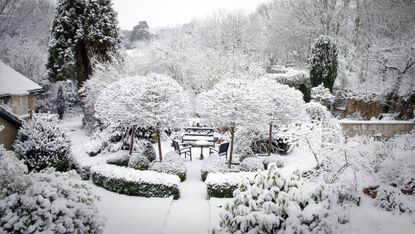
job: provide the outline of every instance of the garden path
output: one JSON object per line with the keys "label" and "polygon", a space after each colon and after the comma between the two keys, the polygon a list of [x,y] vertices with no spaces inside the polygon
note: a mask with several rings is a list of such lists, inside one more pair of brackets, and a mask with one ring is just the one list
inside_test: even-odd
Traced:
{"label": "garden path", "polygon": [[[185,181],[180,184],[180,199],[172,202],[166,223],[163,229],[163,233],[169,234],[202,233],[209,233],[210,219],[210,213],[209,200],[207,200],[207,195],[206,184],[201,181],[201,176],[200,171],[202,167],[203,161],[194,157],[193,161],[187,162],[187,177]],[[195,152],[191,152],[195,155],[199,155]]]}

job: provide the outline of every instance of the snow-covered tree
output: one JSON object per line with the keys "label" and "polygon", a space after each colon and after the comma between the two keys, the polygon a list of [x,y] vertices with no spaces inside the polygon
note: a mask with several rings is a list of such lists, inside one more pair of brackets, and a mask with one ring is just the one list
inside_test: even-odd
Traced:
{"label": "snow-covered tree", "polygon": [[60,80],[72,79],[78,81],[78,87],[83,80],[87,77],[88,72],[88,67],[83,66],[84,63],[87,64],[86,56],[86,47],[84,39],[84,12],[86,8],[86,2],[83,0],[77,0],[73,1],[69,0],[59,0],[57,8],[55,18],[53,22],[50,42],[49,43],[49,54],[47,66],[49,79],[56,82]]}
{"label": "snow-covered tree", "polygon": [[52,27],[51,39],[49,45],[49,57],[47,65],[49,80],[56,81],[70,79],[78,81],[78,87],[80,87],[84,81],[88,80],[93,70],[93,65],[91,61],[94,57],[97,61],[104,62],[108,62],[113,58],[112,54],[117,53],[121,42],[119,31],[117,26],[116,13],[112,8],[110,0],[78,0],[72,1],[64,0],[60,0],[57,7],[56,14]]}
{"label": "snow-covered tree", "polygon": [[160,159],[161,159],[160,131],[170,127],[178,127],[183,125],[191,110],[189,99],[181,86],[174,80],[170,77],[157,74],[150,74],[147,76],[140,76],[123,78],[104,89],[98,97],[94,107],[95,109],[95,115],[100,121],[106,125],[116,123],[122,124],[126,126],[153,127],[157,129]]}
{"label": "snow-covered tree", "polygon": [[59,119],[63,120],[63,116],[65,111],[65,97],[64,99],[63,89],[61,85],[58,90],[56,101],[57,112],[59,117]]}
{"label": "snow-covered tree", "polygon": [[313,46],[309,60],[311,67],[310,74],[310,78],[312,86],[315,87],[323,83],[325,87],[332,91],[335,80],[337,76],[337,69],[338,65],[337,56],[338,54],[336,45],[333,42],[329,37],[322,35],[315,41]]}
{"label": "snow-covered tree", "polygon": [[86,34],[84,38],[87,42],[88,56],[99,62],[112,62],[118,57],[121,41],[120,31],[118,27],[117,14],[112,7],[111,0],[89,0],[85,12],[85,28],[84,30]]}
{"label": "snow-covered tree", "polygon": [[39,171],[48,167],[53,167],[60,171],[66,171],[70,169],[72,162],[70,151],[70,141],[68,135],[62,127],[56,115],[43,114],[39,115],[34,115],[31,120],[23,123],[17,134],[15,142],[13,146],[17,156],[24,161],[30,171]]}
{"label": "snow-covered tree", "polygon": [[256,126],[264,124],[263,117],[261,114],[261,101],[256,99],[258,90],[253,86],[252,86],[250,81],[239,79],[227,79],[214,86],[213,89],[200,94],[198,98],[199,102],[199,112],[203,118],[206,118],[212,125],[219,127],[230,127],[231,135],[231,146],[228,166],[230,167],[232,161],[234,140],[234,132],[236,126]]}

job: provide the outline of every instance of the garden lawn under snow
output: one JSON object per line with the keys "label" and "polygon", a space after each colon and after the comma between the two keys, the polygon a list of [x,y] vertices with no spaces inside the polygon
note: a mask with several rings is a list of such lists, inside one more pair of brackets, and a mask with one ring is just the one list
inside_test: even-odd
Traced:
{"label": "garden lawn under snow", "polygon": [[[101,197],[97,204],[99,211],[106,220],[105,233],[208,233],[219,226],[220,216],[226,203],[232,199],[226,198],[213,198],[207,199],[206,184],[200,180],[200,170],[203,164],[196,156],[191,163],[188,158],[186,163],[187,171],[187,179],[179,184],[177,177],[171,181],[179,185],[181,196],[178,200],[173,200],[173,196],[166,198],[149,198],[130,196],[114,193],[99,187],[90,182],[94,192]],[[380,234],[385,233],[412,233],[415,228],[415,218],[407,214],[394,214],[375,206],[375,200],[360,192],[361,198],[360,207],[352,207],[349,211],[349,222],[339,226],[336,232],[343,233],[375,233]],[[105,161],[97,157],[89,157],[86,153],[88,145],[92,143],[81,128],[81,117],[75,114],[70,117],[70,113],[65,119],[65,126],[70,132],[72,136],[72,143],[71,150],[75,159],[80,165],[102,165],[97,168],[104,167]],[[278,169],[281,175],[290,176],[295,170],[306,171],[316,166],[314,158],[307,148],[296,148],[288,155],[284,156],[272,155],[269,161],[276,161],[283,164],[283,167]],[[374,180],[370,177],[360,176],[359,185],[373,185]],[[162,147],[164,153],[172,150],[170,142],[164,141]],[[343,180],[353,180],[353,175],[346,171]],[[197,147],[192,153],[199,156],[200,151]]]}

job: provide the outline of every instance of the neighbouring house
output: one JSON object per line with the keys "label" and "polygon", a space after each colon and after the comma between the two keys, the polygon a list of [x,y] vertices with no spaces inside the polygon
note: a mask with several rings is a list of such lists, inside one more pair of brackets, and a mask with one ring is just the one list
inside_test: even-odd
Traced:
{"label": "neighbouring house", "polygon": [[11,150],[18,131],[22,123],[22,120],[17,116],[12,113],[5,108],[1,106],[0,107],[0,144],[2,144],[6,149]]}
{"label": "neighbouring house", "polygon": [[21,119],[29,117],[34,112],[36,103],[35,96],[38,93],[42,91],[42,87],[41,87],[32,81],[2,62],[0,60],[0,125],[4,126],[0,134],[0,144],[4,144],[5,148],[10,149],[16,135],[17,131],[21,124]]}

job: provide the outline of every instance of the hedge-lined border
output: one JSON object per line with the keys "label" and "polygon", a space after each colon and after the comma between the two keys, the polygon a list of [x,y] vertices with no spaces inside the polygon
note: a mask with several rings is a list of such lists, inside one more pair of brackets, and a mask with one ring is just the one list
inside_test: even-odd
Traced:
{"label": "hedge-lined border", "polygon": [[[113,177],[109,176],[102,172],[104,167],[92,166],[90,172],[91,170],[91,178],[93,183],[110,191],[133,196],[152,197],[168,197],[172,196],[177,200],[180,196],[179,187],[178,185],[180,180],[178,176],[165,174],[164,173],[152,172],[156,175],[161,178],[166,177],[166,178],[172,177],[177,178],[177,183],[158,183],[146,181],[144,177],[141,181],[133,180],[129,178],[125,177]],[[135,170],[133,169],[126,168],[115,166],[112,167],[118,167],[117,171],[118,170]],[[140,177],[140,171],[136,170],[135,178]],[[111,167],[107,167],[107,169],[111,170]]]}
{"label": "hedge-lined border", "polygon": [[207,175],[206,181],[208,197],[225,198],[233,198],[233,193],[238,187],[239,183],[246,179],[252,183],[253,183],[254,178],[257,173],[253,172],[241,172],[219,173],[212,173],[212,172]]}

